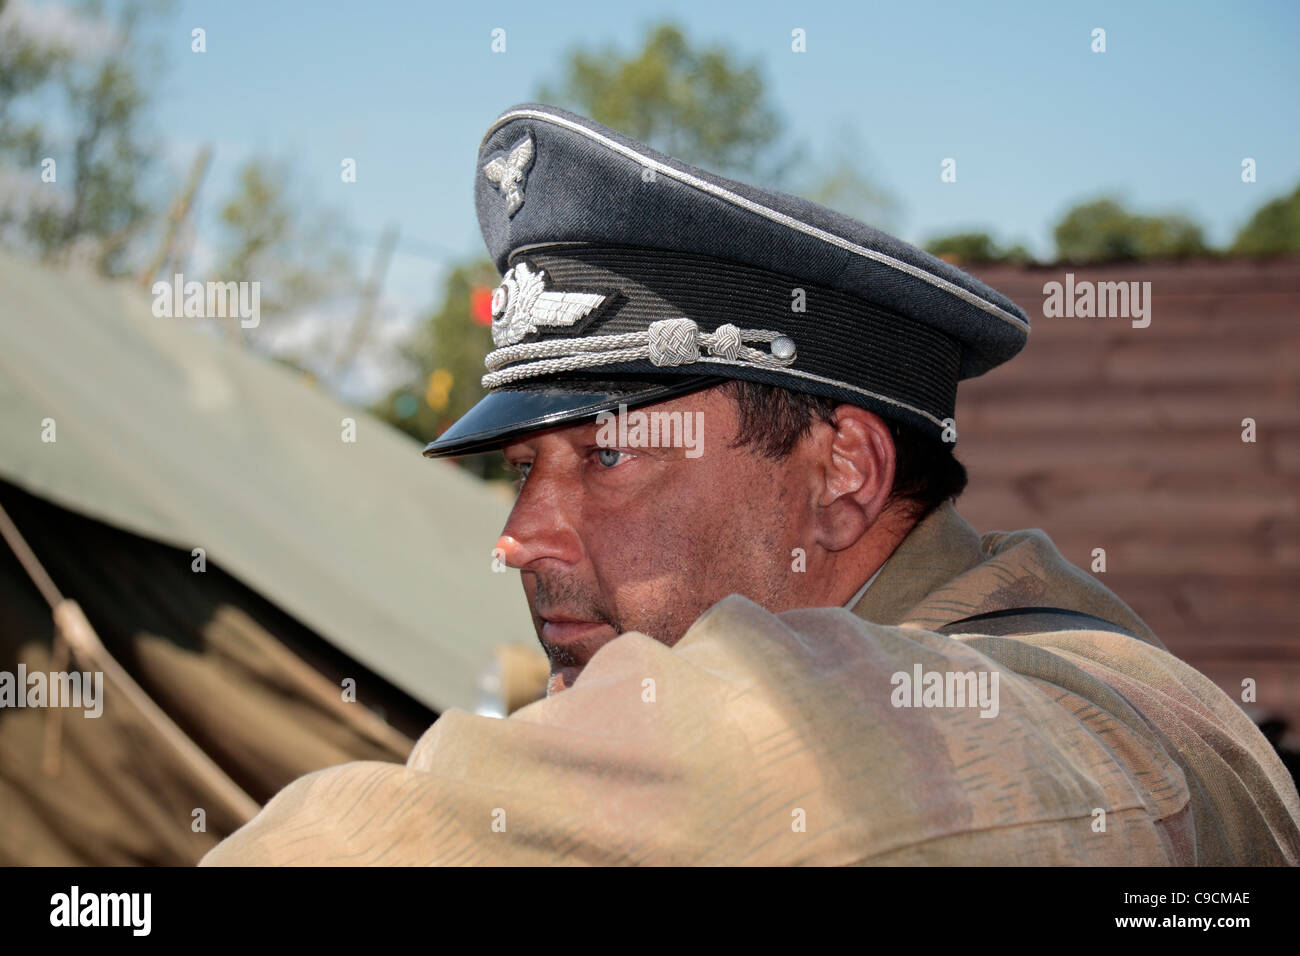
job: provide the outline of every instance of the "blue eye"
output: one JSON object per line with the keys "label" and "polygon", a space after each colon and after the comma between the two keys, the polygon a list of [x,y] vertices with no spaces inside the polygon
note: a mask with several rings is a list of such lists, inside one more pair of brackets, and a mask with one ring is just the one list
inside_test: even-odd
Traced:
{"label": "blue eye", "polygon": [[611,468],[618,464],[623,453],[616,449],[610,448],[601,448],[597,450],[597,455],[599,462],[607,468]]}

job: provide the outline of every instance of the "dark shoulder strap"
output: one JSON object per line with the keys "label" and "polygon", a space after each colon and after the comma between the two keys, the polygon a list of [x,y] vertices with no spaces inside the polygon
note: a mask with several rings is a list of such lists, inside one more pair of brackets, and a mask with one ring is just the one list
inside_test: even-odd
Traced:
{"label": "dark shoulder strap", "polygon": [[1000,636],[1066,630],[1098,630],[1114,632],[1137,638],[1131,631],[1104,619],[1080,612],[1052,607],[1022,607],[990,612],[964,618],[933,629],[939,634],[973,633]]}

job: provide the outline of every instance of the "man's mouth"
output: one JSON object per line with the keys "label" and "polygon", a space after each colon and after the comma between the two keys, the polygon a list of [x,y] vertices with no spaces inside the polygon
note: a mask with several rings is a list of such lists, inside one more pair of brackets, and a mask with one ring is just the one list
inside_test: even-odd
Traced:
{"label": "man's mouth", "polygon": [[565,687],[571,685],[597,651],[617,635],[615,628],[607,621],[584,618],[558,611],[547,610],[537,612],[542,624],[540,640],[551,661],[553,674],[563,673]]}
{"label": "man's mouth", "polygon": [[539,615],[543,623],[542,632],[543,644],[562,648],[567,652],[564,656],[573,658],[572,663],[584,665],[598,647],[591,646],[593,638],[597,638],[613,630],[608,622],[576,618],[557,613],[544,613]]}

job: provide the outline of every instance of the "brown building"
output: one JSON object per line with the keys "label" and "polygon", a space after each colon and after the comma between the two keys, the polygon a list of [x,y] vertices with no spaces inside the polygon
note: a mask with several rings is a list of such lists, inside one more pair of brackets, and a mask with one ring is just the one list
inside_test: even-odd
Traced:
{"label": "brown building", "polygon": [[[1021,268],[995,265],[971,271],[1018,302],[1031,316],[1032,330],[1026,350],[1010,363],[961,386],[958,403],[959,457],[968,467],[971,485],[959,501],[959,511],[981,532],[1036,527],[1046,530],[1068,561],[1092,571],[1095,548],[1105,551],[1105,572],[1097,576],[1141,615],[1170,649],[1241,701],[1246,678],[1256,682],[1256,702],[1242,705],[1255,720],[1286,720],[1284,747],[1300,750],[1300,259],[1261,262],[1244,260]],[[1047,317],[1044,284],[1065,281],[1069,272],[1076,282],[1150,282],[1150,325],[1140,329],[1125,317]],[[1244,418],[1255,421],[1255,442],[1243,442]]]}

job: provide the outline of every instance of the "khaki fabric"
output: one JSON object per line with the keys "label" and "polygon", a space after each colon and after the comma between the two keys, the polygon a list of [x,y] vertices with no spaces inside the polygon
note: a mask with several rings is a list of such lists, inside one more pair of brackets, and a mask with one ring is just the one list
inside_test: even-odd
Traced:
{"label": "khaki fabric", "polygon": [[[915,527],[853,610],[829,607],[774,614],[735,594],[704,613],[673,649],[633,632],[602,647],[572,688],[498,720],[448,710],[420,739],[405,766],[361,761],[313,773],[286,787],[256,818],[206,855],[203,864],[1226,864],[1295,864],[1300,857],[1300,796],[1265,739],[1222,691],[1168,653],[1123,602],[1062,558],[1041,531],[979,535],[947,504]],[[1140,634],[1142,639],[1090,630],[1010,637],[943,636],[927,630],[967,615],[1039,603],[1095,614]],[[984,717],[978,707],[894,707],[894,674],[926,671],[998,674],[997,716]]]}

